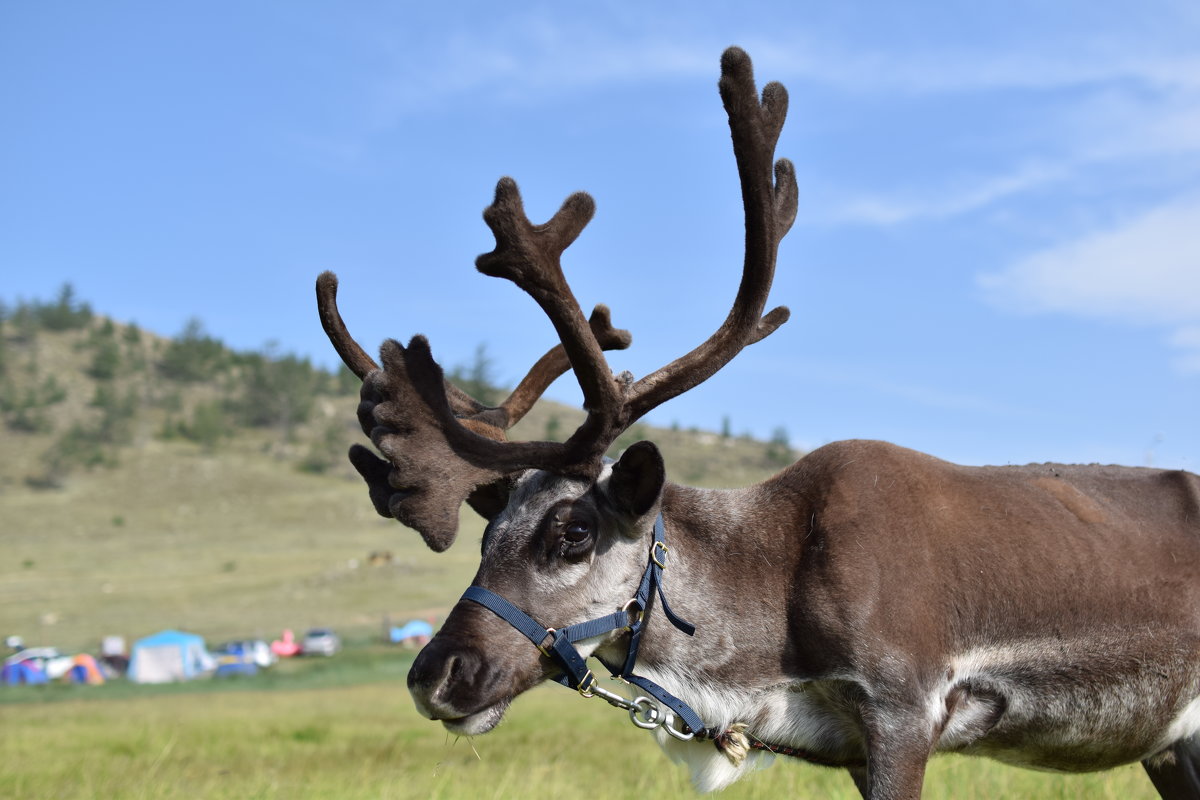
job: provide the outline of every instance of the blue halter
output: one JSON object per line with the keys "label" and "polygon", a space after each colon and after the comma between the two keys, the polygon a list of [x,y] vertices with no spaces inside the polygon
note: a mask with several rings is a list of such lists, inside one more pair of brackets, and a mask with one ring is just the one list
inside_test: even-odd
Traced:
{"label": "blue halter", "polygon": [[[652,600],[657,594],[667,619],[678,629],[689,636],[694,635],[695,627],[673,613],[663,592],[663,577],[668,551],[664,541],[665,529],[661,513],[655,520],[650,556],[636,595],[619,612],[557,630],[545,627],[500,595],[479,586],[468,587],[462,597],[488,608],[523,634],[545,655],[555,661],[564,672],[554,680],[587,696],[596,691],[612,702],[610,695],[597,687],[597,679],[573,644],[579,641],[623,629],[630,630],[630,642],[624,663],[619,670],[605,664],[612,676],[640,688],[672,712],[686,726],[687,732],[682,737],[667,724],[669,732],[681,739],[706,732],[705,726],[696,713],[681,700],[646,678],[633,674],[639,646]],[[656,714],[651,714],[651,724],[640,727],[655,727]]]}

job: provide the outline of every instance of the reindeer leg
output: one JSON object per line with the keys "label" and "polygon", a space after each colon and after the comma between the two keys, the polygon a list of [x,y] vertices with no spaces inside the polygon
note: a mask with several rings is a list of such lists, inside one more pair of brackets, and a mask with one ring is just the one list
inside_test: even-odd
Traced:
{"label": "reindeer leg", "polygon": [[1177,742],[1161,753],[1149,759],[1142,761],[1143,766],[1160,796],[1165,800],[1197,800],[1200,796],[1200,738],[1195,737]]}
{"label": "reindeer leg", "polygon": [[926,765],[934,744],[926,731],[930,728],[919,708],[899,708],[869,703],[862,710],[868,750],[866,769],[856,768],[850,770],[851,776],[866,800],[920,800]]}

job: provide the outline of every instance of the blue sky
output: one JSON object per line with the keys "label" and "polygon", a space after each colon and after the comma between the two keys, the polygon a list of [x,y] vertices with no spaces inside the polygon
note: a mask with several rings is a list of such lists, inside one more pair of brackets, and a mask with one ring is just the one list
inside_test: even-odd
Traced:
{"label": "blue sky", "polygon": [[[792,320],[700,387],[651,414],[652,422],[749,432],[765,437],[781,426],[800,447],[846,438],[881,438],[963,463],[1094,462],[1200,469],[1200,8],[1195,2],[1091,2],[1075,3],[453,3],[14,3],[0,6],[0,298],[49,299],[65,281],[96,309],[163,334],[176,334],[192,316],[233,348],[276,346],[331,366],[336,360],[317,323],[311,286],[322,269],[340,274],[342,314],[364,346],[425,332],[443,365],[463,364],[484,341],[502,378],[513,382],[553,340],[548,321],[514,285],[475,273],[473,259],[494,245],[480,214],[502,174],[519,181],[531,218],[542,222],[573,190],[588,190],[597,200],[597,216],[564,257],[565,271],[584,307],[607,302],[635,345],[609,361],[640,377],[696,345],[722,321],[735,291],[741,263],[741,208],[726,122],[715,87],[721,50],[736,43],[752,54],[758,80],[786,83],[792,106],[777,152],[796,163],[801,195],[799,220],[782,246],[771,303],[790,306]],[[569,378],[549,394],[577,403]]]}

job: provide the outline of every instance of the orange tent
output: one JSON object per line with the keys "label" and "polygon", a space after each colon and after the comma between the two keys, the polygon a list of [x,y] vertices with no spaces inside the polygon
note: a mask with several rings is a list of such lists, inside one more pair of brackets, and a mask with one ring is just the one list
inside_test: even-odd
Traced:
{"label": "orange tent", "polygon": [[86,683],[90,685],[99,685],[104,684],[105,680],[94,658],[87,654],[78,654],[72,660],[72,664],[63,677],[65,681],[75,683]]}

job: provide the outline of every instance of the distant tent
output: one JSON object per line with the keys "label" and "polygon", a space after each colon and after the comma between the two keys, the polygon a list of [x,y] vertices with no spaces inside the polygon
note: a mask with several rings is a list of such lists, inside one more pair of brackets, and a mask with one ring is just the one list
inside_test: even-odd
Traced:
{"label": "distant tent", "polygon": [[0,675],[5,685],[34,684],[44,684],[48,682],[46,674],[33,663],[24,661],[20,661],[13,663],[5,664]]}
{"label": "distant tent", "polygon": [[105,680],[95,659],[90,654],[81,654],[74,656],[72,665],[63,676],[65,680],[72,683],[99,685],[104,684]]}
{"label": "distant tent", "polygon": [[413,620],[400,627],[391,627],[389,634],[390,642],[397,643],[425,645],[433,635],[433,627],[430,622],[422,620]]}
{"label": "distant tent", "polygon": [[212,672],[216,667],[215,659],[208,653],[204,641],[200,636],[173,630],[165,630],[140,640],[133,644],[127,678],[138,683],[163,683],[195,679]]}

